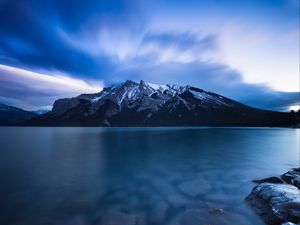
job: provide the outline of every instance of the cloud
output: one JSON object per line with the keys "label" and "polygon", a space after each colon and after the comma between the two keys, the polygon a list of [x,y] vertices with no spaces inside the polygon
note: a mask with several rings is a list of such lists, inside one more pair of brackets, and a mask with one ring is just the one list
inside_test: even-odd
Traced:
{"label": "cloud", "polygon": [[156,63],[169,61],[188,62],[198,60],[202,60],[206,58],[217,49],[217,35],[212,35],[202,36],[194,32],[181,32],[167,31],[163,32],[147,31],[143,28],[136,29],[135,27],[123,25],[116,25],[112,26],[103,25],[99,26],[92,34],[88,28],[76,34],[67,33],[63,30],[59,30],[59,33],[62,39],[69,45],[76,49],[84,52],[95,57],[99,57],[100,56],[109,58],[110,61],[119,66],[127,66],[133,62],[142,62],[144,59],[146,65],[149,58],[155,58],[156,60],[150,63]]}
{"label": "cloud", "polygon": [[[111,13],[107,21],[116,16],[122,9],[115,9],[113,3],[107,3],[107,1],[92,1],[87,4],[83,1],[63,1],[45,1],[41,2],[33,1],[22,1],[14,0],[3,2],[0,8],[0,41],[1,63],[18,67],[22,66],[34,68],[42,68],[50,70],[60,70],[78,77],[88,76],[93,77],[98,77],[99,70],[109,72],[114,66],[109,58],[100,54],[96,57],[82,50],[69,45],[61,36],[60,30],[70,34],[78,33],[82,26],[93,31],[97,24],[93,24],[92,19],[93,12],[96,12],[99,8],[103,10],[110,9]],[[97,14],[98,20],[104,17]],[[102,12],[102,14],[109,15],[106,13]],[[114,4],[118,5],[116,0]],[[121,16],[115,18],[120,18]]]}
{"label": "cloud", "polygon": [[52,105],[55,100],[59,98],[72,97],[84,93],[95,93],[100,91],[104,85],[99,80],[98,82],[94,81],[89,83],[79,79],[72,78],[66,75],[60,74],[56,75],[54,74],[48,75],[50,74],[39,73],[13,67],[2,65],[0,63],[0,100],[5,103],[20,107],[24,107],[28,109],[33,109],[38,108],[41,106]]}
{"label": "cloud", "polygon": [[142,31],[136,33],[136,30],[130,27],[123,24],[124,25],[116,25],[112,26],[104,25],[100,25],[96,31],[95,27],[92,33],[88,28],[76,34],[72,34],[68,33],[61,29],[58,31],[61,38],[71,47],[78,50],[90,55],[95,58],[104,57],[108,58],[110,62],[116,64],[123,63],[129,59],[136,55],[137,50],[140,40],[142,36]]}
{"label": "cloud", "polygon": [[156,62],[165,62],[174,61],[186,63],[199,60],[203,60],[209,57],[209,53],[216,52],[217,46],[217,35],[213,35],[201,36],[199,34],[191,32],[161,32],[157,33],[153,32],[148,32],[141,41],[137,55],[140,56],[151,55],[156,58]]}
{"label": "cloud", "polygon": [[148,81],[165,84],[167,83],[183,85],[187,85],[187,84],[201,88],[205,90],[215,92],[250,106],[259,108],[272,110],[287,111],[291,105],[300,105],[299,92],[285,92],[277,91],[263,84],[256,84],[246,83],[239,72],[225,65],[213,62],[206,62],[194,61],[196,62],[184,63],[172,62],[157,64],[150,64],[144,67],[136,66],[124,69],[113,76],[110,76],[111,80],[111,83],[117,83],[123,81],[129,77],[134,80],[137,81],[141,79]]}
{"label": "cloud", "polygon": [[287,42],[298,41],[299,41],[300,33],[300,28],[298,27],[296,28],[295,28],[287,33],[287,34],[283,36],[283,41]]}
{"label": "cloud", "polygon": [[[101,83],[96,85],[86,82],[90,80],[101,80],[105,85],[130,79],[137,80],[144,79],[152,82],[167,83],[188,84],[219,93],[255,107],[277,109],[298,103],[297,93],[291,93],[275,91],[264,84],[253,84],[245,82],[243,78],[250,75],[233,68],[229,65],[239,65],[216,57],[220,54],[222,48],[220,39],[222,35],[234,33],[230,28],[222,30],[221,26],[227,21],[218,21],[226,15],[215,14],[216,18],[207,20],[206,15],[211,15],[211,10],[196,17],[186,15],[184,19],[175,13],[171,15],[172,7],[186,6],[185,10],[199,14],[197,4],[201,5],[201,11],[205,11],[207,4],[213,7],[214,3],[204,1],[200,3],[192,1],[185,4],[179,1],[175,4],[170,0],[161,10],[165,17],[160,17],[155,10],[163,2],[140,0],[92,0],[88,2],[81,0],[72,1],[50,0],[41,1],[29,0],[25,1],[17,0],[0,0],[0,65],[0,100],[16,105],[31,108],[50,104],[57,98],[73,96],[83,92],[97,92]],[[260,35],[251,35],[237,29],[248,37],[241,43],[236,42],[242,38],[233,39],[228,52],[230,56],[235,54],[234,62],[241,61],[244,55],[247,62],[254,62],[255,66],[246,63],[246,68],[255,68],[260,65],[261,57],[271,64],[272,55],[286,57],[285,51],[281,54],[273,54],[273,51],[263,51],[267,54],[256,54],[250,55],[252,49],[261,49],[250,46],[255,40],[262,41]],[[227,7],[227,1],[222,1],[221,7],[228,9],[240,5],[241,9],[248,5],[253,8],[255,4],[244,5],[231,2]],[[291,29],[290,33],[286,35],[285,39],[294,41],[298,39],[297,30]],[[165,28],[153,25],[153,20],[168,24]],[[281,66],[290,78],[294,73],[287,70],[292,66]],[[196,29],[189,29],[189,24],[196,24]],[[258,73],[252,74],[263,74],[264,70],[258,67]],[[274,43],[269,42],[270,50],[274,49]],[[180,29],[175,28],[178,23],[183,24]],[[209,27],[206,32],[202,31],[203,27]],[[269,6],[274,3],[268,1]],[[280,4],[276,7],[282,8]]]}
{"label": "cloud", "polygon": [[153,32],[154,33],[148,32],[150,33],[146,34],[142,41],[142,44],[154,44],[159,46],[160,47],[176,47],[176,49],[184,51],[188,49],[194,49],[198,51],[207,50],[215,50],[216,48],[217,43],[216,39],[216,35],[211,35],[204,37],[199,37],[201,36],[196,34],[198,33],[186,32],[161,32],[157,33]]}

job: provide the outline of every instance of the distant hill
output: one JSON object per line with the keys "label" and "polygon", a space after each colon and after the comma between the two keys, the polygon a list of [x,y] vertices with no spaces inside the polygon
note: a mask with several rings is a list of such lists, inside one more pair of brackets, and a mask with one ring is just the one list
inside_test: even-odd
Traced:
{"label": "distant hill", "polygon": [[0,104],[0,125],[13,125],[19,123],[23,121],[28,120],[36,116],[38,115],[34,113],[29,111],[26,111],[22,109],[16,107],[10,106],[4,104]]}
{"label": "distant hill", "polygon": [[60,99],[54,102],[52,111],[34,118],[22,124],[33,126],[292,126],[297,123],[294,116],[289,113],[276,112],[263,110],[250,107],[212,92],[208,92],[198,88],[190,86],[166,85],[160,85],[142,81],[138,83],[129,80],[118,85],[105,88],[99,93],[91,94],[83,94],[73,98]]}
{"label": "distant hill", "polygon": [[47,113],[52,110],[44,109],[37,109],[39,110],[32,111],[30,112],[36,113],[34,114],[41,115]]}

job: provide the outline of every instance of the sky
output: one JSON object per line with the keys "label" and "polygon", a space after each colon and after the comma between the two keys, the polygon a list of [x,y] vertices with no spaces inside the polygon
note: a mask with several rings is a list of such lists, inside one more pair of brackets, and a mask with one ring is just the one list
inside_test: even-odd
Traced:
{"label": "sky", "polygon": [[299,94],[299,0],[293,0],[160,0],[88,0],[0,0],[0,102],[29,110],[49,109],[56,99],[76,96],[82,93],[93,93],[101,91],[103,87],[129,80],[145,80],[153,83],[187,85],[191,85],[223,95],[251,106],[271,110],[286,111],[299,108],[300,103]]}

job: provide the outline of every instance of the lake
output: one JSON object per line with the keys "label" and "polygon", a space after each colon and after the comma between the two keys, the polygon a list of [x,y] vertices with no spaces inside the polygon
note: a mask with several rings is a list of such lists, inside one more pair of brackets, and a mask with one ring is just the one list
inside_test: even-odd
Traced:
{"label": "lake", "polygon": [[252,180],[281,174],[299,165],[299,129],[263,128],[86,128],[0,127],[0,224],[7,225],[128,225],[136,224],[149,225],[189,225],[208,224],[212,225],[233,224],[245,225],[252,224],[259,225],[263,224],[260,219],[245,202],[244,199],[254,186]]}

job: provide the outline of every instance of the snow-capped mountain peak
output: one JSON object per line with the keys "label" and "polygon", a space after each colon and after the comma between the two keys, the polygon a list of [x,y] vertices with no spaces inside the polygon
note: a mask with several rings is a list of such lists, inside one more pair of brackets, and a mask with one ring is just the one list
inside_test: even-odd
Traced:
{"label": "snow-capped mountain peak", "polygon": [[285,115],[273,114],[267,111],[260,110],[249,107],[217,94],[209,92],[203,90],[189,85],[183,86],[168,84],[165,85],[142,81],[138,82],[128,80],[120,84],[104,88],[101,92],[93,94],[83,94],[73,98],[61,99],[55,101],[52,111],[33,120],[28,124],[64,125],[110,126],[167,126],[224,125],[273,125],[278,119],[282,125],[289,123],[289,117]]}
{"label": "snow-capped mountain peak", "polygon": [[105,88],[99,93],[81,95],[75,98],[60,100],[55,103],[52,112],[62,114],[71,108],[81,104],[82,101],[89,101],[90,106],[85,114],[90,115],[96,112],[100,108],[109,103],[114,105],[116,107],[108,114],[115,114],[127,109],[134,109],[138,112],[146,111],[157,112],[164,108],[175,108],[179,105],[189,110],[197,108],[215,108],[224,106],[229,107],[234,105],[232,101],[212,93],[203,91],[203,90],[189,86],[181,86],[173,84],[169,84],[163,85],[150,82],[146,82],[142,80],[138,83],[130,80],[128,80],[120,84]]}

